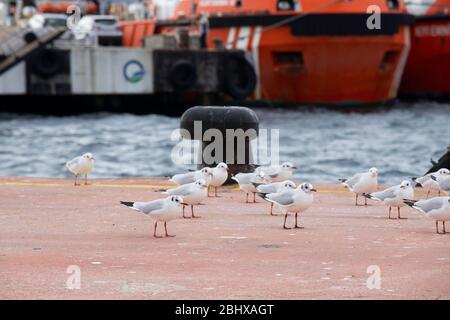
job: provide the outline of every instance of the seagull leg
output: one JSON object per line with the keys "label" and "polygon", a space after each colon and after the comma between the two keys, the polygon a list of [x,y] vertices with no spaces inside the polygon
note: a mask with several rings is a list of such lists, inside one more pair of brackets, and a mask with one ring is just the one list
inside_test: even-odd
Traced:
{"label": "seagull leg", "polygon": [[183,218],[186,219],[190,219],[190,217],[185,216],[185,207],[187,206],[183,205],[182,210],[183,214]]}
{"label": "seagull leg", "polygon": [[368,205],[367,200],[366,196],[365,198],[364,196],[365,201],[364,205],[367,206]]}
{"label": "seagull leg", "polygon": [[85,174],[85,185],[88,185],[87,178],[87,174]]}
{"label": "seagull leg", "polygon": [[207,189],[207,197],[210,197],[210,186],[208,186]]}
{"label": "seagull leg", "polygon": [[200,216],[196,216],[194,215],[194,211],[193,207],[195,206],[191,205],[191,214],[192,218],[200,218]]}
{"label": "seagull leg", "polygon": [[358,206],[358,194],[356,194],[355,206]]}
{"label": "seagull leg", "polygon": [[298,229],[304,229],[304,227],[302,227],[298,226],[298,222],[297,221],[298,217],[298,213],[296,211],[295,216],[295,228]]}
{"label": "seagull leg", "polygon": [[283,229],[293,229],[291,228],[286,227],[286,223],[288,215],[287,211],[285,214],[285,215],[283,227]]}
{"label": "seagull leg", "polygon": [[438,224],[438,220],[436,220],[436,233],[439,234]]}
{"label": "seagull leg", "polygon": [[429,189],[427,193],[426,199],[428,199],[431,191],[431,189]]}
{"label": "seagull leg", "polygon": [[400,214],[401,212],[401,208],[399,207],[397,207],[398,217],[398,219],[409,219],[407,218],[402,217],[404,218],[402,218]]}
{"label": "seagull leg", "polygon": [[253,192],[253,203],[256,203],[256,194],[257,193]]}
{"label": "seagull leg", "polygon": [[157,225],[158,221],[155,221],[154,228],[154,232],[153,237],[156,238],[162,238],[162,236],[157,236],[156,233],[157,229]]}
{"label": "seagull leg", "polygon": [[77,183],[78,173],[77,175],[76,173],[75,178],[74,186],[78,186],[80,184]]}
{"label": "seagull leg", "polygon": [[248,199],[249,195],[250,194],[246,193],[246,203],[249,203]]}
{"label": "seagull leg", "polygon": [[164,224],[165,232],[165,236],[168,237],[175,237],[175,235],[169,235],[167,231],[167,223],[165,220]]}
{"label": "seagull leg", "polygon": [[274,205],[271,201],[270,214],[270,215],[275,216],[273,213],[273,207]]}
{"label": "seagull leg", "polygon": [[445,221],[443,221],[443,233],[446,234],[445,225]]}
{"label": "seagull leg", "polygon": [[388,213],[389,219],[393,219],[391,217],[392,208],[393,207],[389,206]]}

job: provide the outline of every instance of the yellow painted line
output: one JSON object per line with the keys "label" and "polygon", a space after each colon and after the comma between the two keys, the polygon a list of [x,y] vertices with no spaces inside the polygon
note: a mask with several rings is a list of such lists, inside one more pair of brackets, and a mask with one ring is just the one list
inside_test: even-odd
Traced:
{"label": "yellow painted line", "polygon": [[[152,185],[136,184],[131,185],[129,184],[95,184],[85,185],[81,184],[81,185],[77,187],[94,187],[117,188],[130,188],[153,189],[168,189],[175,188],[175,186]],[[68,184],[46,183],[20,182],[0,182],[0,186],[23,187],[74,187],[74,184]]]}
{"label": "yellow painted line", "polygon": [[[86,186],[82,184],[78,187],[89,187],[112,188],[123,188],[146,189],[171,189],[176,188],[176,186],[162,185],[157,185],[135,184],[107,184],[98,183],[92,184]],[[0,182],[0,186],[11,187],[74,187],[73,184],[51,183],[46,183],[24,182]],[[350,192],[346,190],[333,190],[319,189],[318,192],[323,193],[350,194]],[[241,190],[238,188],[234,188],[230,191],[237,192]]]}

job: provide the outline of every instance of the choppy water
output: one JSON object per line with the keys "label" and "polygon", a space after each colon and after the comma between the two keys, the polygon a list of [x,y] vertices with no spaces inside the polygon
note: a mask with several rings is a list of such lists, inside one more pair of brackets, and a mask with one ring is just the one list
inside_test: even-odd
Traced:
{"label": "choppy water", "polygon": [[[429,158],[439,158],[450,144],[450,104],[423,102],[414,104],[400,103],[393,108],[363,113],[359,112],[340,112],[321,109],[255,109],[261,121],[260,128],[280,129],[280,159],[294,162],[299,168],[295,175],[296,179],[317,182],[335,182],[337,177],[344,177],[373,166],[380,169],[380,181],[384,183],[396,183],[405,177],[423,173],[430,167]],[[86,152],[92,152],[96,158],[96,165],[91,177],[164,176],[184,171],[189,167],[173,164],[170,153],[177,142],[170,139],[173,130],[178,127],[179,119],[155,115],[138,116],[125,114],[110,114],[106,113],[66,117],[54,117],[11,115],[0,115],[0,176],[21,175],[25,176],[70,177],[63,166],[66,160]]]}

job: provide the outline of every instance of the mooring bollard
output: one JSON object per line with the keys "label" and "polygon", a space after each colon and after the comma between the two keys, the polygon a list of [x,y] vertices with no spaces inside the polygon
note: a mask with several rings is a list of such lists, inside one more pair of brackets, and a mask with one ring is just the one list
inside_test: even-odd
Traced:
{"label": "mooring bollard", "polygon": [[251,147],[251,140],[257,138],[259,127],[259,120],[255,112],[248,108],[240,107],[197,106],[189,109],[182,115],[180,124],[181,134],[184,139],[198,140],[202,142],[198,157],[198,167],[210,166],[214,166],[218,163],[223,162],[227,163],[231,174],[242,172],[253,172],[255,168]]}
{"label": "mooring bollard", "polygon": [[450,146],[448,147],[447,148],[447,153],[442,156],[437,162],[432,160],[431,161],[432,165],[434,165],[430,169],[426,174],[438,171],[438,170],[443,168],[450,169]]}

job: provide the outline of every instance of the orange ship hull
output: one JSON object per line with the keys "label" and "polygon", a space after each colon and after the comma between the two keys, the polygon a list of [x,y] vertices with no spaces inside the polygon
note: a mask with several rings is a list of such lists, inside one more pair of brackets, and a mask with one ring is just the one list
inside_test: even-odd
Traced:
{"label": "orange ship hull", "polygon": [[[253,100],[266,100],[286,103],[309,104],[370,104],[388,101],[396,97],[410,48],[410,16],[406,15],[401,3],[395,10],[386,7],[386,1],[377,1],[339,2],[326,7],[327,1],[309,1],[300,1],[302,8],[296,12],[277,12],[274,5],[266,5],[275,1],[259,1],[252,4],[248,1],[243,1],[243,6],[231,12],[227,12],[227,7],[207,6],[197,1],[197,12],[209,13],[208,47],[213,47],[218,38],[229,48],[246,49],[253,57],[258,77],[258,83]],[[368,7],[376,3],[381,10],[382,30],[369,30],[366,25]],[[190,6],[185,4],[175,15],[174,19],[187,18]],[[287,20],[292,19],[289,23],[282,23]]]}
{"label": "orange ship hull", "polygon": [[449,1],[438,1],[422,16],[418,16],[411,34],[411,50],[405,70],[401,85],[400,92],[401,96],[406,97],[450,98],[450,5]]}
{"label": "orange ship hull", "polygon": [[[257,64],[258,84],[254,99],[294,103],[323,104],[376,103],[395,99],[408,52],[409,29],[405,28],[393,36],[380,36],[369,40],[365,37],[339,37],[333,36],[291,37],[289,28],[282,28],[261,34],[258,41],[258,28],[241,27],[237,28],[211,30],[209,40],[220,38],[226,40],[233,39],[229,48],[247,49],[252,55]],[[253,33],[248,41],[239,40],[239,34]]]}

